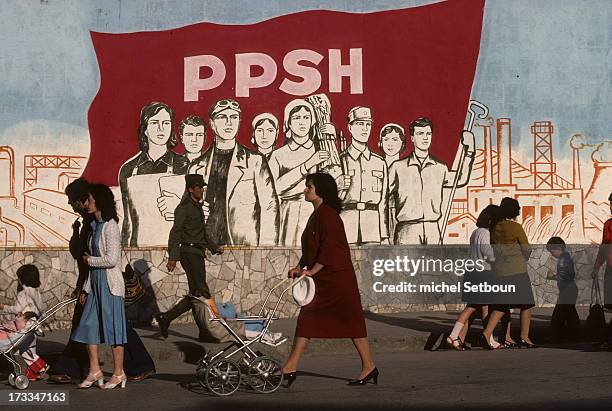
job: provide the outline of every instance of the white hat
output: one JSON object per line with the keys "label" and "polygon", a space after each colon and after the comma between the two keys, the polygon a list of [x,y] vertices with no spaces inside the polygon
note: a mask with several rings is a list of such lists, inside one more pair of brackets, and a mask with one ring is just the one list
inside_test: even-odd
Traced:
{"label": "white hat", "polygon": [[401,132],[405,137],[405,132],[404,127],[396,123],[387,123],[381,128],[380,133],[381,138],[382,136],[383,131],[389,127],[394,127],[402,131]]}
{"label": "white hat", "polygon": [[253,118],[252,123],[252,128],[255,129],[256,124],[261,120],[266,119],[270,121],[274,126],[277,130],[278,128],[278,120],[273,114],[269,113],[261,113]]}
{"label": "white hat", "polygon": [[315,284],[313,279],[309,276],[306,276],[299,280],[295,283],[292,288],[292,294],[294,299],[299,306],[304,306],[309,304],[314,299],[315,293]]}
{"label": "white hat", "polygon": [[286,105],[284,112],[284,130],[286,133],[289,132],[290,113],[295,107],[300,106],[305,106],[310,112],[312,116],[312,121],[311,128],[317,123],[316,113],[315,115],[315,110],[311,103],[303,99],[294,99]]}

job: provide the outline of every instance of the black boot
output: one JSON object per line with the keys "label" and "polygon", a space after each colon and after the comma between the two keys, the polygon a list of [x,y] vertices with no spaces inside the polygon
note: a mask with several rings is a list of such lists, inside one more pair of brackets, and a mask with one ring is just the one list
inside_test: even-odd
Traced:
{"label": "black boot", "polygon": [[160,331],[161,334],[164,339],[168,338],[168,331],[171,320],[168,319],[164,313],[160,313],[155,316],[155,317],[159,327]]}

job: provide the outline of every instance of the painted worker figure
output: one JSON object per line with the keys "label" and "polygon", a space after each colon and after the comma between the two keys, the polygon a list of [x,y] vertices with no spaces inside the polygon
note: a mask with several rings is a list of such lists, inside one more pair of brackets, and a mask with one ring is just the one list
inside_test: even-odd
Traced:
{"label": "painted worker figure", "polygon": [[391,205],[396,222],[394,237],[394,244],[440,244],[440,232],[439,221],[442,214],[443,188],[452,188],[458,171],[457,187],[463,187],[468,183],[474,159],[475,149],[473,133],[463,130],[461,137],[462,151],[464,158],[461,170],[455,171],[450,171],[445,163],[430,155],[429,150],[433,136],[433,124],[428,118],[418,118],[411,123],[409,127],[410,135],[415,149],[406,159],[394,161],[389,170],[389,193]]}
{"label": "painted worker figure", "polygon": [[206,137],[206,133],[204,119],[198,116],[190,115],[181,121],[178,129],[180,138],[185,148],[185,152],[184,156],[190,166],[199,161],[202,154],[202,149],[204,145]]}
{"label": "painted worker figure", "polygon": [[254,153],[236,142],[236,137],[240,124],[241,109],[237,101],[226,99],[215,102],[209,111],[210,124],[215,136],[214,144],[202,155],[201,159],[190,167],[190,173],[204,175],[204,181],[208,184],[204,200],[208,204],[210,212],[206,223],[210,238],[217,244],[242,245],[276,245],[279,221],[278,202],[271,173],[265,160],[260,154]]}
{"label": "painted worker figure", "polygon": [[[313,207],[303,200],[304,196],[303,190],[304,180],[307,175],[316,171],[318,166],[330,158],[329,152],[317,149],[314,142],[317,122],[314,106],[304,99],[295,99],[287,104],[284,111],[284,130],[286,138],[284,145],[272,152],[268,163],[280,201],[280,216],[279,245],[292,247],[299,246],[302,234],[307,224]],[[335,127],[331,124],[323,124],[320,129],[323,134],[335,135]]]}
{"label": "painted worker figure", "polygon": [[[205,142],[206,135],[204,121],[200,116],[190,115],[181,121],[178,128],[179,137],[185,148],[185,154],[181,156],[185,163],[189,166],[193,165],[201,159],[202,155],[202,149]],[[182,193],[176,193],[171,191],[167,191],[162,189],[161,195],[157,200],[157,206],[160,212],[167,221],[172,221],[174,217],[174,210],[181,201]],[[205,204],[204,209],[205,215],[208,215],[208,208]]]}
{"label": "painted worker figure", "polygon": [[169,106],[161,102],[153,102],[142,108],[138,133],[140,149],[140,153],[123,164],[119,172],[119,178],[123,207],[122,244],[132,246],[146,245],[151,235],[151,227],[156,227],[164,217],[157,210],[157,202],[152,199],[153,193],[159,193],[159,177],[165,175],[178,175],[185,174],[187,170],[187,161],[181,156],[170,150],[178,143],[173,131],[174,112]]}
{"label": "painted worker figure", "polygon": [[383,126],[380,132],[380,137],[378,147],[384,154],[385,161],[388,167],[390,167],[392,163],[400,159],[400,155],[404,152],[406,145],[406,140],[404,128],[400,125],[395,123],[388,123]]}
{"label": "painted worker figure", "polygon": [[[378,146],[380,150],[384,153],[384,158],[388,168],[390,168],[391,164],[400,159],[400,155],[404,152],[406,145],[406,140],[404,128],[400,125],[396,123],[388,123],[383,126],[380,132],[380,136]],[[393,241],[393,235],[395,231],[395,217],[389,200],[389,196],[387,196],[388,209],[387,216],[387,220],[388,232],[390,236],[389,241],[392,245]]]}
{"label": "painted worker figure", "polygon": [[363,107],[355,107],[348,113],[348,126],[351,137],[351,145],[339,155],[344,174],[338,178],[340,182],[339,189],[342,200],[342,211],[340,215],[343,221],[349,244],[381,243],[388,240],[387,213],[387,207],[388,173],[387,166],[383,158],[369,149],[368,144],[372,126],[371,108]]}
{"label": "painted worker figure", "polygon": [[[219,316],[217,308],[206,281],[205,256],[205,249],[209,250],[214,254],[222,254],[224,249],[212,241],[207,233],[202,205],[205,183],[202,175],[196,174],[187,174],[185,178],[187,192],[174,212],[175,217],[168,241],[168,251],[169,257],[166,268],[171,272],[175,269],[177,261],[180,261],[188,280],[189,295],[182,298],[175,306],[165,313],[159,313],[156,317],[162,336],[167,339],[169,325],[174,319],[191,309],[198,328],[200,341],[208,341],[220,338],[210,332],[206,319],[207,304],[214,315]],[[193,297],[202,297],[205,301]]]}
{"label": "painted worker figure", "polygon": [[258,153],[262,155],[268,161],[271,155],[277,140],[279,131],[278,126],[278,120],[272,113],[263,113],[256,116],[252,121],[252,125],[253,133],[251,141],[256,147]]}

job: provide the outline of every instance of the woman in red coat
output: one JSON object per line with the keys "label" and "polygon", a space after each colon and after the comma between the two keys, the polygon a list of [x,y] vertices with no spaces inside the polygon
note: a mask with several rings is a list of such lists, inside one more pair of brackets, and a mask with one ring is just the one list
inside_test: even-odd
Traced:
{"label": "woman in red coat", "polygon": [[289,274],[293,277],[302,275],[312,276],[315,284],[315,297],[311,303],[302,307],[298,318],[294,342],[291,353],[283,369],[288,388],[295,380],[298,364],[310,338],[351,338],[361,358],[362,368],[358,378],[349,382],[349,385],[364,385],[372,379],[376,385],[379,373],[371,358],[357,281],[343,224],[339,214],[341,207],[341,201],[338,197],[337,186],[330,174],[316,173],[306,176],[305,200],[313,204],[314,210],[301,237],[302,256],[298,265],[290,270]]}

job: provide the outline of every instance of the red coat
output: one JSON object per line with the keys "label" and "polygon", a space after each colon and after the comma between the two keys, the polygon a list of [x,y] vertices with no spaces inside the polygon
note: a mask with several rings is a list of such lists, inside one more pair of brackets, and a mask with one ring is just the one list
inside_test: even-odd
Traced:
{"label": "red coat", "polygon": [[298,319],[296,331],[296,337],[318,338],[361,338],[367,336],[357,281],[342,220],[336,210],[322,203],[313,213],[310,218],[307,226],[302,235],[302,257],[300,261],[300,267],[312,268],[316,262],[324,266],[313,278],[316,287],[315,296],[312,302],[301,309]]}
{"label": "red coat", "polygon": [[598,271],[601,266],[605,263],[607,264],[607,267],[612,267],[612,217],[604,223],[603,231],[602,240],[597,257],[595,264],[595,270]]}

